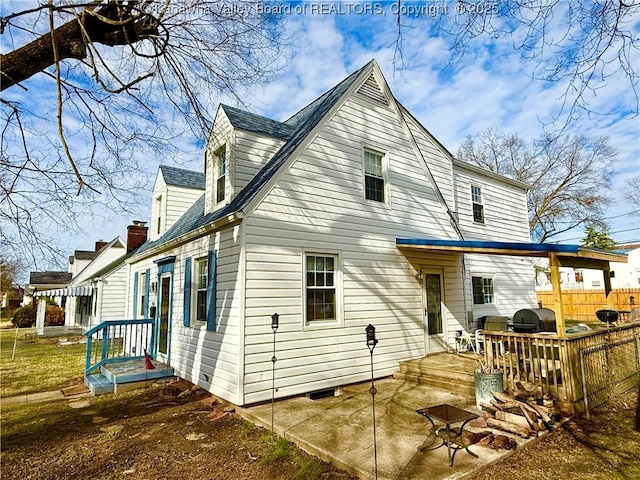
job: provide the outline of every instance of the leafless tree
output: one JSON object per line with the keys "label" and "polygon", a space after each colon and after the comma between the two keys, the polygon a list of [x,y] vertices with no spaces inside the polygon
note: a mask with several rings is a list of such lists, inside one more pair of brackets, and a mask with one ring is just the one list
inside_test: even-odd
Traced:
{"label": "leafless tree", "polygon": [[138,193],[148,180],[138,175],[146,159],[170,158],[195,147],[208,135],[219,94],[242,98],[249,86],[270,80],[283,63],[287,48],[281,17],[261,14],[255,1],[97,0],[51,0],[20,5],[23,9],[0,18],[0,61],[1,97],[0,156],[0,247],[9,254],[36,264],[59,256],[52,231],[61,226],[73,231],[83,228],[77,221],[79,213],[108,214],[112,210],[124,213],[141,200]]}
{"label": "leafless tree", "polygon": [[531,187],[528,197],[529,224],[532,237],[535,241],[544,242],[555,236],[582,225],[606,225],[602,219],[605,207],[610,200],[607,193],[612,172],[611,167],[617,153],[610,145],[606,137],[592,139],[579,136],[566,135],[555,137],[544,136],[540,139],[528,142],[517,135],[501,133],[494,129],[488,129],[475,136],[469,136],[462,142],[457,154],[460,159],[525,183]]}
{"label": "leafless tree", "polygon": [[[630,89],[635,95],[634,115],[638,115],[640,102],[638,92],[640,40],[637,33],[637,20],[640,13],[640,3],[636,0],[612,0],[595,2],[590,0],[550,1],[516,0],[504,1],[457,0],[448,4],[447,12],[435,11],[426,26],[450,44],[450,65],[453,69],[465,55],[472,54],[473,48],[483,48],[486,40],[507,40],[531,69],[529,73],[533,79],[560,84],[564,87],[560,102],[561,107],[555,114],[565,125],[584,112],[595,112],[589,97],[599,89],[611,87],[606,82],[613,76],[622,71],[628,80]],[[402,55],[403,35],[414,27],[409,14],[404,14],[403,5],[411,3],[396,0],[397,22],[394,63],[402,67],[407,57]]]}
{"label": "leafless tree", "polygon": [[626,179],[625,185],[623,188],[622,193],[630,204],[634,205],[637,209],[636,213],[640,213],[640,173],[634,176]]}

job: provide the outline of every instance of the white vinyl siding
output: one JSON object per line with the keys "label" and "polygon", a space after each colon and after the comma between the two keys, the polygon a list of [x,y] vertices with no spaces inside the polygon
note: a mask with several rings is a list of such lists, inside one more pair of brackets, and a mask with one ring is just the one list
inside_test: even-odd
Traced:
{"label": "white vinyl siding", "polygon": [[[484,240],[526,242],[530,242],[526,202],[526,191],[522,188],[498,180],[489,176],[484,176],[473,171],[454,165],[454,183],[456,195],[456,207],[459,217],[459,225],[465,239],[470,240]],[[484,223],[474,222],[471,189],[471,185],[481,187]]]}
{"label": "white vinyl siding", "polygon": [[[371,322],[376,327],[379,339],[376,375],[391,375],[397,368],[398,361],[425,355],[422,286],[416,278],[416,269],[421,269],[420,260],[413,266],[395,246],[396,237],[424,237],[457,238],[448,217],[397,119],[391,110],[354,95],[342,108],[295,162],[257,209],[245,219],[247,247],[245,403],[270,399],[272,355],[267,321],[274,312],[280,313],[277,396],[286,396],[363,380],[370,376],[368,351],[365,345],[365,326]],[[323,254],[328,251],[339,252],[342,278],[343,321],[323,328],[305,329],[304,279],[305,273],[304,252]],[[363,145],[376,145],[376,151],[393,151],[394,162],[389,164],[390,192],[389,206],[378,202],[363,202]],[[462,292],[454,287],[462,282],[460,256],[434,256],[428,266],[443,266],[448,309],[443,314],[445,321],[458,327],[465,317]],[[325,181],[318,185],[317,178]]]}
{"label": "white vinyl siding", "polygon": [[94,290],[95,293],[99,292],[100,300],[97,304],[98,310],[94,324],[107,320],[117,320],[131,317],[125,313],[126,302],[124,301],[127,279],[127,268],[124,264],[101,279],[97,284],[97,289]]}
{"label": "white vinyl siding", "polygon": [[256,133],[238,130],[235,134],[235,149],[233,157],[233,166],[235,174],[235,191],[240,191],[249,182],[284,143],[282,140],[260,135]]}
{"label": "white vinyl siding", "polygon": [[406,122],[420,152],[428,167],[428,170],[436,181],[438,188],[450,209],[455,210],[455,205],[453,183],[453,166],[451,158],[443,152],[442,148],[437,143],[419,124],[411,115],[403,111]]}
{"label": "white vinyl siding", "polygon": [[[172,255],[176,255],[173,279],[174,285],[172,301],[170,363],[175,369],[176,375],[198,385],[212,393],[236,404],[242,404],[239,395],[239,386],[240,374],[238,358],[239,352],[239,311],[240,287],[239,258],[240,252],[239,225],[193,241],[187,244],[132,264],[132,278],[135,271],[144,272],[147,268],[151,268],[151,279],[157,278],[157,267],[152,260]],[[194,258],[191,272],[195,271],[195,259],[206,258],[207,252],[213,249],[218,250],[217,271],[217,330],[213,331],[206,330],[205,323],[192,322],[190,327],[184,327],[184,291],[177,286],[184,285],[184,265],[186,256]],[[195,319],[195,312],[192,308],[192,319]],[[195,292],[195,283],[191,293]]]}
{"label": "white vinyl siding", "polygon": [[204,190],[192,188],[181,187],[173,185],[167,185],[159,171],[154,187],[152,196],[153,200],[151,215],[151,225],[149,225],[149,239],[153,241],[157,239],[176,223],[179,218],[192,206],[194,202],[204,194]]}

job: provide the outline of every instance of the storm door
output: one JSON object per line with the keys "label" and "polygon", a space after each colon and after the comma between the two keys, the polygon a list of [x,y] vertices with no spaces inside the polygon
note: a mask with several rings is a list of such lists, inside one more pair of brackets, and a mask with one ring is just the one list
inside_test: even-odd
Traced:
{"label": "storm door", "polygon": [[159,305],[159,337],[158,348],[159,352],[166,355],[168,352],[168,343],[170,318],[170,308],[171,276],[163,276],[160,280]]}
{"label": "storm door", "polygon": [[437,351],[441,351],[445,349],[443,321],[443,305],[442,274],[438,272],[423,272],[425,291],[425,312],[426,334],[426,352],[431,353]]}

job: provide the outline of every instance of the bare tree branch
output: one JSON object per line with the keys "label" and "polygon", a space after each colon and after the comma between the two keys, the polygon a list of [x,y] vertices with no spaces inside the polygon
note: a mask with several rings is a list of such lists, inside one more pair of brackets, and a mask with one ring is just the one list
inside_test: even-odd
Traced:
{"label": "bare tree branch", "polygon": [[487,129],[474,137],[469,136],[462,142],[457,155],[463,160],[530,185],[528,197],[529,225],[532,236],[536,241],[543,242],[581,225],[605,225],[602,218],[605,207],[609,201],[608,190],[612,164],[617,154],[605,137],[591,139],[579,136],[544,136],[536,141],[528,142],[513,134],[503,134],[494,129]]}

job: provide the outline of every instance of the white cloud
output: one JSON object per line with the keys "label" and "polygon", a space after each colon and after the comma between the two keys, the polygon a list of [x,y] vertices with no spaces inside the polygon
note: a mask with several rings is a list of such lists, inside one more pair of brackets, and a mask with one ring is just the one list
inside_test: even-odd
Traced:
{"label": "white cloud", "polygon": [[[466,135],[474,134],[491,126],[518,134],[525,138],[535,138],[542,133],[541,121],[550,123],[565,90],[565,84],[548,84],[531,78],[533,64],[514,51],[510,40],[483,41],[475,44],[452,70],[446,70],[450,55],[450,44],[444,36],[430,36],[432,18],[407,19],[402,50],[407,69],[394,72],[394,41],[398,32],[394,16],[291,15],[285,27],[296,43],[292,55],[277,80],[261,87],[256,87],[244,100],[248,110],[283,121],[373,58],[379,63],[395,96],[454,154]],[[623,72],[618,72],[603,82],[602,88],[584,95],[591,109],[609,113],[605,116],[581,114],[570,126],[566,132],[591,136],[608,135],[619,152],[613,180],[614,191],[619,191],[624,179],[640,171],[640,120],[629,113],[637,109],[635,97]],[[109,240],[117,235],[125,235],[125,227],[133,218],[112,218],[108,212],[93,212],[105,221],[95,222],[87,235],[69,238],[69,249],[89,249],[98,237]],[[171,140],[186,154],[174,159],[151,157],[143,159],[147,176],[152,176],[159,163],[175,163],[196,169],[202,169],[202,154],[191,135],[182,133]],[[51,92],[32,89],[30,106],[42,115],[50,115],[52,110],[44,100]],[[607,217],[615,217],[632,209],[622,198],[607,211]],[[630,219],[612,219],[612,232],[629,229]],[[613,235],[622,240],[640,239],[640,230]],[[138,215],[148,219],[149,205],[139,205]],[[176,132],[184,132],[184,125],[176,118]],[[235,104],[233,98],[219,97],[220,102]],[[160,110],[158,114],[170,121],[169,112]],[[559,22],[550,33],[557,34],[562,26]],[[146,196],[150,196],[151,185],[145,182]]]}

